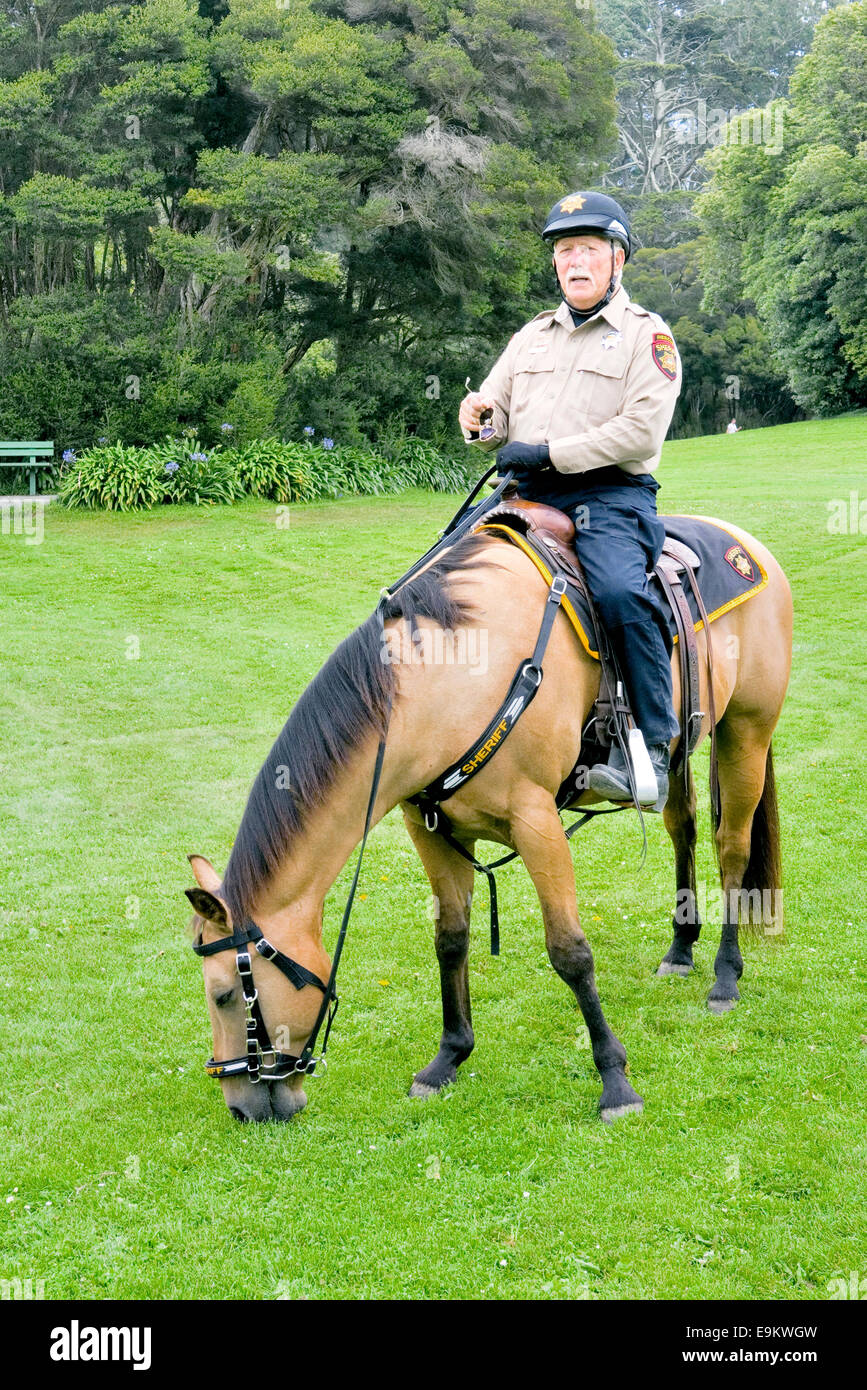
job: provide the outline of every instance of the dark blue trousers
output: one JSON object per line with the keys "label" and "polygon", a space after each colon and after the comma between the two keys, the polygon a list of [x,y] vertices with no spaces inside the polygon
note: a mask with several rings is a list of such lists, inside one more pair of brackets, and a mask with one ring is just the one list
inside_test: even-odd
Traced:
{"label": "dark blue trousers", "polygon": [[670,660],[673,644],[662,602],[650,591],[646,574],[658,560],[666,533],[656,511],[657,481],[648,474],[633,479],[617,467],[589,471],[578,478],[560,474],[552,488],[549,474],[536,475],[531,490],[522,489],[522,494],[567,512],[576,525],[576,550],[624,677],[636,725],[641,729],[648,747],[668,743],[680,730],[674,714]]}

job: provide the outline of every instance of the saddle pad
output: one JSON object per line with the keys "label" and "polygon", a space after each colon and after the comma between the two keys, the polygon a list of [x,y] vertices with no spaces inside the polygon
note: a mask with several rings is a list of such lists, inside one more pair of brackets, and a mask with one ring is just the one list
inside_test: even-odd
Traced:
{"label": "saddle pad", "polygon": [[[717,523],[687,516],[660,516],[664,524],[666,534],[690,547],[699,556],[701,563],[697,577],[710,622],[757,594],[767,585],[768,577],[760,563],[737,538]],[[598,660],[595,630],[584,595],[574,584],[568,583],[562,605],[583,646],[590,656]],[[553,573],[521,535],[500,521],[481,525],[478,529],[500,534],[520,547],[530,558],[549,583]],[[658,580],[655,575],[650,582],[667,612],[672,641],[677,642],[675,620]],[[683,585],[696,632],[703,626],[690,585],[687,580]]]}

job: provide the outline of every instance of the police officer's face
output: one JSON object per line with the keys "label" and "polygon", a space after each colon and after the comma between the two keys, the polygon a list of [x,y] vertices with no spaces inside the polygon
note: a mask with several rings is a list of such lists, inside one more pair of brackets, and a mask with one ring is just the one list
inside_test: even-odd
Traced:
{"label": "police officer's face", "polygon": [[[605,238],[592,235],[573,235],[557,239],[554,245],[553,263],[564,296],[571,305],[579,310],[589,308],[606,294],[612,275],[612,244]],[[623,248],[615,244],[614,270],[618,275],[626,259]]]}

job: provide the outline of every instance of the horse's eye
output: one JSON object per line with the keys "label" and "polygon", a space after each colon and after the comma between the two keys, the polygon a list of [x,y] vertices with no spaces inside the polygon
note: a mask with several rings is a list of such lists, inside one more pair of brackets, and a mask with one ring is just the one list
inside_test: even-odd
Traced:
{"label": "horse's eye", "polygon": [[229,989],[213,997],[216,1007],[221,1008],[225,1006],[231,1002],[234,996],[234,989]]}

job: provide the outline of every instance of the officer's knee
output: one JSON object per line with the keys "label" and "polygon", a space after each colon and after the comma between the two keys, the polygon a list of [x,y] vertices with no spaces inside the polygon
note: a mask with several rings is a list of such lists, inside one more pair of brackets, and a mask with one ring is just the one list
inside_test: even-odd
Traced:
{"label": "officer's knee", "polygon": [[640,592],[613,574],[601,592],[595,596],[596,605],[606,626],[622,626],[646,619],[645,606]]}

